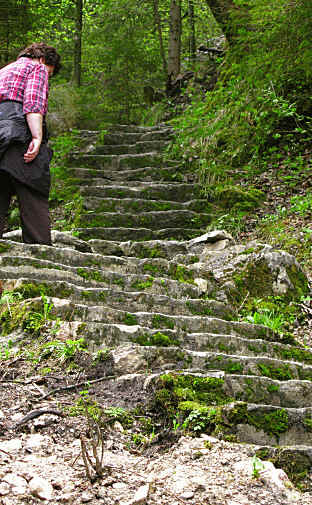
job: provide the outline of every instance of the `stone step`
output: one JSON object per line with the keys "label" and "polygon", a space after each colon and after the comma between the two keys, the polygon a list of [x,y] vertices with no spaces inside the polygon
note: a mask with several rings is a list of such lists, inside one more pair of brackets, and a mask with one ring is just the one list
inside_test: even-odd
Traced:
{"label": "stone step", "polygon": [[112,155],[78,154],[72,154],[70,158],[70,164],[74,167],[89,167],[95,169],[106,169],[125,170],[133,168],[150,167],[159,167],[163,166],[163,158],[158,152],[148,152],[143,154],[134,154]]}
{"label": "stone step", "polygon": [[142,135],[148,133],[152,133],[156,132],[161,133],[165,135],[170,135],[172,132],[172,128],[165,124],[160,124],[153,126],[145,126],[117,124],[107,124],[106,127],[109,133],[114,133],[119,132],[126,133],[141,133]]}
{"label": "stone step", "polygon": [[[131,313],[123,310],[113,309],[107,306],[91,306],[84,304],[73,303],[65,300],[60,300],[53,298],[54,308],[54,314],[62,319],[73,321],[83,321],[87,323],[99,324],[99,329],[94,333],[99,334],[103,324],[117,324],[132,326],[139,326],[159,330],[168,329],[190,333],[205,332],[219,334],[229,334],[262,339],[271,338],[273,332],[268,328],[261,325],[257,325],[240,322],[223,320],[219,318],[204,316],[170,315],[153,312],[137,312]],[[217,367],[222,370],[228,366],[226,359],[231,363],[231,359],[239,359],[235,357],[228,357],[221,354],[211,353],[203,353],[192,351],[186,351],[197,355],[201,363],[205,360],[205,366],[207,370],[212,368],[211,364],[213,360],[220,361],[221,365]],[[236,366],[236,361],[233,366],[237,369],[236,373],[241,373],[240,367]],[[252,357],[248,358],[251,363],[257,359]],[[299,365],[293,364],[294,369]],[[263,360],[269,360],[269,358],[263,358]],[[203,360],[200,356],[204,356]]]}
{"label": "stone step", "polygon": [[92,228],[76,228],[73,230],[80,239],[87,241],[93,239],[119,241],[135,240],[136,241],[140,240],[144,241],[159,240],[163,239],[166,240],[188,240],[196,237],[202,231],[190,228],[170,228],[158,230],[153,230],[146,228],[112,228],[94,227]]}
{"label": "stone step", "polygon": [[76,179],[83,184],[84,181],[88,183],[88,186],[92,185],[90,178],[94,178],[94,185],[101,185],[105,181],[123,181],[121,182],[130,181],[137,181],[137,179],[141,179],[143,181],[155,181],[160,182],[164,181],[173,182],[196,182],[196,174],[183,172],[180,168],[173,167],[165,168],[159,168],[147,167],[121,171],[108,169],[102,170],[101,169],[81,168],[70,168],[70,174]]}
{"label": "stone step", "polygon": [[[312,383],[308,381],[294,380],[280,381],[264,377],[249,375],[235,375],[216,371],[212,372],[196,372],[191,369],[187,371],[176,369],[166,369],[166,363],[161,365],[162,371],[158,372],[150,372],[149,376],[140,375],[140,368],[144,368],[146,360],[150,363],[161,363],[161,359],[157,353],[157,349],[151,346],[147,346],[135,361],[134,357],[138,345],[126,344],[116,348],[113,353],[116,375],[123,373],[118,380],[123,381],[123,375],[127,373],[132,374],[133,381],[136,385],[140,384],[141,389],[154,392],[160,389],[166,388],[166,377],[178,378],[203,379],[215,376],[219,379],[219,388],[214,391],[215,398],[210,405],[217,405],[217,398],[222,395],[224,404],[230,404],[234,401],[247,402],[257,405],[273,407],[280,407],[294,409],[301,409],[302,404],[311,404],[312,398]],[[145,341],[146,335],[135,337],[130,334],[129,339]],[[170,346],[167,350],[168,360],[173,355]],[[161,338],[161,334],[154,333],[154,339]],[[209,400],[204,401],[204,395],[202,401],[209,407]],[[128,387],[131,389],[131,376],[130,374]],[[186,401],[191,401],[186,391]],[[169,380],[168,390],[172,391]],[[204,384],[201,391],[205,393]]]}
{"label": "stone step", "polygon": [[[142,135],[144,135],[147,133],[132,133],[120,132],[117,132],[113,133],[106,133],[103,139],[103,145],[120,145],[124,144],[131,145],[141,140]],[[166,139],[166,134],[161,133],[160,131],[160,135],[162,135],[162,138]]]}
{"label": "stone step", "polygon": [[278,359],[282,359],[301,362],[312,365],[312,350],[301,347],[279,343],[274,341],[270,342],[258,339],[251,340],[247,338],[225,335],[216,335],[204,333],[193,333],[186,336],[188,341],[183,341],[184,346],[191,349],[201,351],[216,351],[223,353],[240,356],[263,356]]}
{"label": "stone step", "polygon": [[136,214],[130,213],[108,212],[81,214],[77,226],[112,228],[119,226],[123,228],[137,228],[146,227],[153,230],[159,230],[159,228],[181,228],[183,227],[197,229],[202,229],[211,222],[211,214],[199,213],[187,210],[167,210],[169,211],[141,212]]}
{"label": "stone step", "polygon": [[135,154],[140,154],[164,150],[169,143],[165,141],[161,140],[145,141],[138,141],[133,144],[128,144],[124,143],[118,144],[114,144],[110,145],[105,137],[105,144],[95,146],[95,148],[92,152],[92,154],[97,155],[112,155]]}
{"label": "stone step", "polygon": [[[262,445],[267,444],[271,446],[286,446],[301,445],[305,446],[309,445],[312,446],[312,432],[306,420],[312,419],[312,407],[300,408],[285,408],[266,405],[246,404],[246,415],[241,417],[240,421],[234,428],[234,432],[240,442]],[[234,403],[233,408],[237,407]],[[264,430],[263,425],[266,427]]]}
{"label": "stone step", "polygon": [[[46,269],[53,268],[57,270],[63,269],[81,272],[82,277],[88,278],[88,275],[96,280],[96,276],[100,279],[101,275],[105,274],[105,269],[126,274],[129,273],[135,274],[152,275],[155,277],[167,277],[185,283],[194,284],[194,278],[199,276],[196,267],[182,265],[174,261],[168,261],[167,259],[158,257],[146,258],[111,256],[106,256],[98,254],[81,252],[70,248],[62,247],[55,247],[32,244],[23,244],[16,242],[6,242],[7,249],[0,255],[0,265],[2,269],[6,267],[17,267],[28,266],[37,269]],[[213,280],[208,272],[208,280],[212,283]],[[206,276],[205,271],[202,276]],[[217,285],[213,283],[215,289]]]}
{"label": "stone step", "polygon": [[[195,285],[184,283],[169,279],[161,278],[155,278],[149,275],[123,274],[105,270],[102,275],[102,282],[98,284],[101,287],[94,287],[96,281],[88,281],[80,276],[72,275],[72,282],[59,280],[62,276],[61,271],[56,269],[58,279],[56,279],[53,270],[46,269],[42,269],[42,272],[34,272],[33,277],[22,277],[14,278],[13,273],[11,278],[2,278],[2,290],[10,290],[15,289],[22,292],[31,293],[32,288],[36,293],[42,292],[50,296],[55,296],[61,298],[86,299],[91,299],[97,301],[101,301],[103,289],[111,288],[118,289],[127,292],[136,292],[141,291],[158,295],[164,295],[176,299],[199,299],[203,294],[202,289]],[[65,275],[67,277],[72,273],[67,271]],[[215,291],[211,288],[211,294],[215,295]],[[207,298],[207,291],[205,295]]]}
{"label": "stone step", "polygon": [[[41,285],[42,291],[48,291],[49,295],[54,297],[61,298],[79,303],[79,302],[90,305],[97,305],[100,311],[101,304],[105,304],[104,311],[109,307],[132,312],[147,311],[149,310],[177,315],[190,315],[194,314],[201,315],[208,315],[222,318],[228,320],[232,319],[233,315],[231,307],[221,302],[214,300],[191,299],[175,298],[165,295],[152,292],[133,290],[128,292],[118,286],[95,288],[82,287],[67,283],[49,282],[45,282],[45,287]],[[37,290],[33,288],[34,293],[40,288],[40,284],[32,282],[33,287],[37,285]],[[29,285],[24,285],[26,293],[32,289]],[[23,285],[19,285],[19,289],[23,290]]]}
{"label": "stone step", "polygon": [[188,210],[197,212],[207,213],[211,211],[211,205],[204,200],[192,200],[185,202],[179,202],[159,200],[151,200],[132,198],[122,198],[124,199],[114,198],[85,197],[83,201],[83,209],[92,212],[97,213],[104,212],[133,213],[133,214],[145,212],[177,210]]}
{"label": "stone step", "polygon": [[141,181],[130,181],[128,185],[103,185],[97,186],[84,186],[80,189],[82,196],[91,197],[107,198],[124,199],[128,199],[132,198],[142,200],[162,200],[178,202],[182,202],[191,201],[199,198],[199,189],[195,184],[172,183],[168,183],[164,184],[152,182],[145,183]]}
{"label": "stone step", "polygon": [[[123,256],[142,258],[166,258],[171,261],[178,254],[186,255],[190,253],[187,246],[188,242],[178,241],[155,240],[139,242],[132,241],[120,242],[109,241],[103,240],[91,239],[88,243],[91,247],[94,253],[102,254],[106,255]],[[189,264],[194,264],[199,260],[198,256],[191,254],[189,256]]]}

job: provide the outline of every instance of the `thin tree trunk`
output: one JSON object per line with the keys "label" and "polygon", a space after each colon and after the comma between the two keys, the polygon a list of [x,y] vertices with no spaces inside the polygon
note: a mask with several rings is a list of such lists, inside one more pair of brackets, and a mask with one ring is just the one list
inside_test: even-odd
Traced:
{"label": "thin tree trunk", "polygon": [[168,60],[168,81],[171,82],[177,77],[180,72],[180,65],[181,43],[181,0],[171,0],[170,11],[170,32],[169,37]]}
{"label": "thin tree trunk", "polygon": [[159,41],[161,59],[162,59],[164,75],[167,76],[167,62],[164,48],[162,32],[161,25],[161,20],[159,10],[159,1],[157,0],[153,0],[154,21],[157,29]]}
{"label": "thin tree trunk", "polygon": [[190,37],[189,45],[190,51],[190,56],[191,60],[195,60],[196,56],[196,44],[195,23],[194,4],[194,0],[188,0],[188,17],[189,21]]}
{"label": "thin tree trunk", "polygon": [[75,84],[79,87],[81,84],[81,62],[82,40],[83,13],[83,0],[75,0],[76,10],[76,16],[75,20],[76,28],[74,40],[75,41],[74,50],[74,65],[73,80]]}

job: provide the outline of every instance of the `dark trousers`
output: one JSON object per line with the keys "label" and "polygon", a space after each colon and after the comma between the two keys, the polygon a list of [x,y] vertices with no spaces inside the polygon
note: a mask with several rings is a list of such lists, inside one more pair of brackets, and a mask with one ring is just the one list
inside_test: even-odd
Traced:
{"label": "dark trousers", "polygon": [[13,195],[17,195],[21,221],[22,225],[22,237],[24,243],[36,244],[42,244],[51,245],[51,229],[48,198],[41,195],[40,193],[21,183],[4,171],[0,171],[0,238],[2,238],[3,232],[11,200]]}

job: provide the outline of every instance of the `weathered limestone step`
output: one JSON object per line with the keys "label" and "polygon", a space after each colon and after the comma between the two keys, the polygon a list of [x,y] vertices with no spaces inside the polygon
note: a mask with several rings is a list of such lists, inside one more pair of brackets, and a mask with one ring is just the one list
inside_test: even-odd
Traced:
{"label": "weathered limestone step", "polygon": [[[239,357],[218,353],[214,353],[194,351],[182,348],[182,353],[178,347],[158,347],[154,346],[146,347],[137,345],[133,345],[130,350],[131,355],[136,355],[137,362],[142,361],[142,369],[145,368],[144,360],[148,360],[150,368],[154,370],[167,364],[174,364],[175,368],[209,370],[219,370],[232,375],[236,374],[242,376],[246,376],[246,385],[250,385],[248,390],[250,397],[253,393],[254,380],[249,376],[267,377],[282,382],[287,382],[291,380],[304,381],[308,383],[307,388],[312,387],[309,384],[312,379],[312,366],[290,361],[284,361],[263,356],[256,357],[244,356]],[[181,365],[181,355],[183,354],[183,362]]]}
{"label": "weathered limestone step", "polygon": [[83,209],[97,213],[102,212],[119,212],[127,213],[131,212],[133,213],[142,212],[178,210],[186,210],[206,213],[211,211],[211,206],[204,200],[193,200],[184,202],[180,202],[160,200],[151,200],[132,198],[110,198],[88,197],[83,199]]}
{"label": "weathered limestone step", "polygon": [[199,187],[193,184],[171,183],[162,184],[153,182],[145,183],[141,181],[132,181],[126,185],[117,185],[83,186],[80,191],[83,196],[106,198],[114,198],[118,199],[131,198],[149,200],[163,200],[179,202],[184,202],[199,198]]}
{"label": "weathered limestone step", "polygon": [[[203,316],[168,315],[154,312],[140,312],[132,313],[103,306],[98,307],[72,303],[68,301],[64,300],[53,299],[54,305],[54,313],[62,319],[74,321],[80,321],[104,324],[127,324],[130,326],[141,326],[159,330],[168,329],[193,333],[200,332],[206,332],[247,336],[251,338],[262,338],[264,339],[272,337],[272,331],[265,326],[232,321],[228,321],[213,317]],[[212,353],[206,353],[208,357]]]}
{"label": "weathered limestone step", "polygon": [[104,227],[113,228],[119,226],[123,228],[133,227],[136,228],[146,227],[153,230],[159,230],[159,228],[188,228],[201,229],[211,223],[211,214],[199,213],[187,210],[169,210],[167,211],[160,211],[142,212],[135,214],[130,213],[108,212],[80,214],[79,223],[79,227]]}
{"label": "weathered limestone step", "polygon": [[[91,299],[100,301],[102,292],[104,288],[113,288],[130,292],[136,292],[141,291],[158,295],[165,295],[177,299],[197,299],[201,297],[203,293],[202,289],[194,285],[179,282],[174,280],[161,278],[154,278],[148,275],[120,274],[105,270],[102,275],[100,286],[95,288],[96,281],[88,281],[80,276],[73,276],[73,282],[63,281],[54,279],[53,270],[51,276],[51,270],[43,269],[42,274],[39,279],[34,277],[24,277],[0,279],[2,282],[2,289],[7,290],[15,289],[24,292],[28,293],[36,289],[38,293],[42,292],[50,296],[63,297],[71,299],[73,294],[76,293],[76,299]],[[56,270],[60,278],[61,276],[60,271]],[[210,293],[215,294],[212,287]],[[68,278],[68,271],[66,275]]]}
{"label": "weathered limestone step", "polygon": [[93,227],[91,228],[75,228],[74,231],[80,239],[87,241],[93,239],[119,241],[135,240],[136,241],[140,240],[144,241],[159,240],[163,239],[166,240],[189,240],[199,235],[199,230],[188,228],[169,228],[158,230],[153,230],[146,228],[113,228]]}
{"label": "weathered limestone step", "polygon": [[152,133],[157,132],[161,133],[165,135],[172,133],[172,128],[165,124],[160,124],[153,126],[144,126],[130,125],[116,124],[106,125],[109,133],[114,133],[118,132],[127,133],[139,133],[143,135],[147,133]]}
{"label": "weathered limestone step", "polygon": [[141,154],[151,152],[160,151],[164,149],[170,143],[167,141],[160,140],[144,141],[137,141],[136,143],[130,144],[123,143],[119,144],[114,144],[110,145],[105,138],[105,144],[96,146],[92,154],[99,155],[112,155],[135,154]]}
{"label": "weathered limestone step", "polygon": [[[121,242],[115,242],[115,241],[91,239],[88,243],[91,247],[94,253],[107,255],[124,256],[142,258],[154,258],[159,257],[171,260],[178,254],[188,254],[187,242],[178,241],[155,240],[140,242],[131,241]],[[190,255],[190,263],[195,263],[199,258],[195,255]]]}
{"label": "weathered limestone step", "polygon": [[114,307],[131,312],[146,311],[150,310],[177,315],[190,315],[194,314],[201,315],[209,315],[226,319],[232,319],[233,314],[230,306],[216,300],[188,299],[172,298],[167,295],[163,295],[151,292],[147,293],[143,291],[128,291],[122,290],[116,286],[109,288],[104,287],[100,288],[85,288],[55,283],[53,287],[50,282],[48,289],[50,296],[68,299],[74,302],[80,302],[92,305],[97,304],[97,310],[101,311],[101,304],[105,304],[104,311],[108,307]]}
{"label": "weathered limestone step", "polygon": [[[234,431],[239,442],[251,443],[261,445],[267,444],[273,446],[280,445],[278,446],[308,445],[312,446],[312,433],[307,421],[312,419],[312,407],[300,408],[284,408],[264,405],[250,404],[246,404],[246,414],[242,416],[241,422],[234,426]],[[261,428],[263,421],[267,421],[267,431]],[[273,432],[269,433],[271,420],[271,429]],[[274,434],[274,428],[277,430]]]}
{"label": "weathered limestone step", "polygon": [[84,154],[73,154],[70,160],[71,166],[80,167],[90,167],[94,169],[106,169],[125,170],[133,168],[148,167],[148,166],[159,167],[163,167],[163,159],[161,155],[153,151],[141,154],[106,155]]}
{"label": "weathered limestone step", "polygon": [[247,338],[225,335],[219,335],[194,333],[188,335],[187,340],[183,342],[185,347],[200,351],[216,351],[229,354],[241,356],[264,356],[277,359],[282,359],[301,362],[312,365],[312,350],[301,347],[274,342],[265,341],[259,339],[251,340]]}
{"label": "weathered limestone step", "polygon": [[251,356],[245,356],[229,355],[221,353],[207,353],[205,359],[204,370],[214,369],[223,370],[229,373],[234,373],[246,375],[253,375],[266,376],[280,380],[284,380],[287,381],[291,379],[310,380],[312,381],[312,366],[303,364],[297,362],[266,357],[267,356],[259,356],[255,357]]}
{"label": "weathered limestone step", "polygon": [[[215,426],[226,435],[233,434],[238,442],[254,444],[261,446],[257,456],[263,459],[275,455],[284,454],[283,458],[277,458],[281,463],[285,457],[292,458],[299,454],[307,458],[305,470],[312,466],[312,432],[310,427],[312,419],[312,407],[298,408],[292,408],[272,405],[249,403],[238,401],[234,401],[219,407],[211,405],[211,430]],[[179,372],[178,370],[165,370],[162,372],[148,376],[142,373],[133,373],[118,377],[120,390],[131,391],[134,386],[138,389],[155,391],[155,381],[160,375]],[[190,375],[211,377],[219,379],[223,377],[218,371],[205,374],[190,374]],[[121,359],[120,364],[126,361]],[[298,384],[292,381],[292,385]],[[135,406],[132,402],[131,407]],[[264,446],[266,443],[269,447]],[[182,375],[186,375],[185,371]]]}
{"label": "weathered limestone step", "polygon": [[[207,378],[214,374],[218,375],[219,383],[218,390],[214,392],[216,398],[222,394],[225,404],[227,397],[229,405],[234,401],[246,402],[273,407],[299,409],[304,405],[311,405],[312,399],[312,383],[308,381],[292,380],[286,382],[271,379],[266,377],[233,375],[216,371],[212,372],[194,372],[193,364],[190,365],[190,371],[182,371],[178,369],[167,369],[163,358],[166,352],[160,353],[158,348],[154,346],[149,346],[139,349],[137,345],[129,344],[125,342],[123,346],[117,347],[113,354],[115,361],[115,374],[120,375],[120,381],[126,373],[131,374],[136,385],[140,384],[141,389],[154,390],[159,386],[164,387],[160,377],[169,373],[173,376],[178,377]],[[172,359],[171,365],[182,358],[187,359],[179,352],[174,355],[174,347],[167,347],[168,364]],[[164,371],[152,373],[148,376],[138,373],[145,368],[151,369],[151,365]],[[146,341],[148,333],[136,336],[128,334],[128,339]],[[161,334],[154,333],[154,339],[161,338]],[[131,389],[131,376],[129,376],[128,388]],[[175,338],[170,336],[171,340]]]}
{"label": "weathered limestone step", "polygon": [[131,144],[142,141],[150,142],[161,141],[168,141],[172,136],[172,130],[168,129],[161,130],[149,131],[133,133],[117,131],[105,134],[103,144],[106,145],[112,145]]}
{"label": "weathered limestone step", "polygon": [[312,406],[312,382],[307,380],[299,380],[279,381],[267,377],[251,376],[242,376],[225,374],[224,379],[224,392],[235,399],[245,402],[292,408],[300,408],[304,405]]}
{"label": "weathered limestone step", "polygon": [[[120,132],[117,132],[113,133],[109,133],[105,134],[103,144],[106,145],[114,145],[129,144],[133,144],[137,142],[141,139],[142,135],[142,133],[132,133]],[[163,138],[167,138],[165,137],[163,136]]]}
{"label": "weathered limestone step", "polygon": [[157,168],[147,166],[143,168],[134,168],[130,170],[112,170],[108,168],[104,170],[91,168],[71,168],[70,172],[71,176],[83,181],[87,180],[89,186],[91,176],[96,179],[96,185],[99,185],[99,181],[103,180],[120,182],[131,181],[136,181],[140,179],[143,181],[153,181],[160,182],[164,181],[175,182],[173,181],[182,182],[196,182],[196,174],[187,172],[179,167]]}
{"label": "weathered limestone step", "polygon": [[168,277],[183,282],[194,284],[194,278],[197,273],[193,271],[192,266],[188,267],[175,262],[176,261],[169,261],[164,258],[147,258],[108,256],[90,253],[84,253],[68,248],[56,248],[48,246],[24,244],[13,242],[7,244],[8,249],[0,255],[0,265],[2,269],[6,267],[16,267],[29,266],[35,269],[46,269],[53,268],[59,270],[68,270],[76,272],[83,277],[101,281],[101,275],[105,273],[102,269],[108,269],[114,272],[150,275],[161,277]]}

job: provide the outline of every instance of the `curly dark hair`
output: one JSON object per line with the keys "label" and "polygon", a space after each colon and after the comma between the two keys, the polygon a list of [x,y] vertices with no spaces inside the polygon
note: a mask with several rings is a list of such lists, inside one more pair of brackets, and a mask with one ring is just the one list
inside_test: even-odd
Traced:
{"label": "curly dark hair", "polygon": [[44,58],[45,64],[54,66],[54,70],[53,75],[54,76],[58,73],[61,67],[60,60],[60,56],[57,52],[55,48],[46,44],[42,42],[40,43],[34,43],[25,48],[18,54],[18,58],[25,57],[33,59],[37,59]]}

